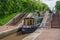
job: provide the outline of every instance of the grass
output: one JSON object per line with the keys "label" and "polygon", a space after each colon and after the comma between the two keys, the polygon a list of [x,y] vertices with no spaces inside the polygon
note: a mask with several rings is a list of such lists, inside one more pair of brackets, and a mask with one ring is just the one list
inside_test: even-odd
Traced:
{"label": "grass", "polygon": [[0,26],[4,25],[5,24],[15,16],[17,15],[17,13],[13,13],[13,14],[5,16],[6,17],[0,18]]}

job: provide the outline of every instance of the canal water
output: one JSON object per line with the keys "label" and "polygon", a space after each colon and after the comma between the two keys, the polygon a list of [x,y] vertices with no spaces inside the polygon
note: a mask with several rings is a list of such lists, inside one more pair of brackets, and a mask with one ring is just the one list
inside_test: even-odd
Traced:
{"label": "canal water", "polygon": [[17,36],[17,33],[13,33],[13,34],[7,36],[1,39],[0,40],[21,40],[30,34],[18,34]]}

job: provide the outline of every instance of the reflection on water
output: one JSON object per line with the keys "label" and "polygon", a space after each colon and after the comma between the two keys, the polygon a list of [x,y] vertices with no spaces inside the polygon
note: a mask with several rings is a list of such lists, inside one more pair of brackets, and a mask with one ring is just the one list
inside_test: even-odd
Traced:
{"label": "reflection on water", "polygon": [[30,34],[21,34],[17,35],[17,33],[14,33],[1,39],[0,40],[21,40]]}

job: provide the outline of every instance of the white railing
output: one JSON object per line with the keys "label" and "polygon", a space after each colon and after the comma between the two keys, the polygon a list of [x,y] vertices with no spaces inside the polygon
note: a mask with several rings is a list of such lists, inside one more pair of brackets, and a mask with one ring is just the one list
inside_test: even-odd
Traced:
{"label": "white railing", "polygon": [[46,12],[44,15],[41,25],[40,24],[39,28],[46,28],[46,23],[49,17],[49,12]]}

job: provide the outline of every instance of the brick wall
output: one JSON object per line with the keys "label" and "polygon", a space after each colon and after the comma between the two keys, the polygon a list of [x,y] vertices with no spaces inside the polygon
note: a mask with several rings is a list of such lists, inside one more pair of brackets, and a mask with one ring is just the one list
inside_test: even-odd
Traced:
{"label": "brick wall", "polygon": [[52,17],[51,28],[60,28],[60,12],[58,10],[56,13],[52,15]]}

